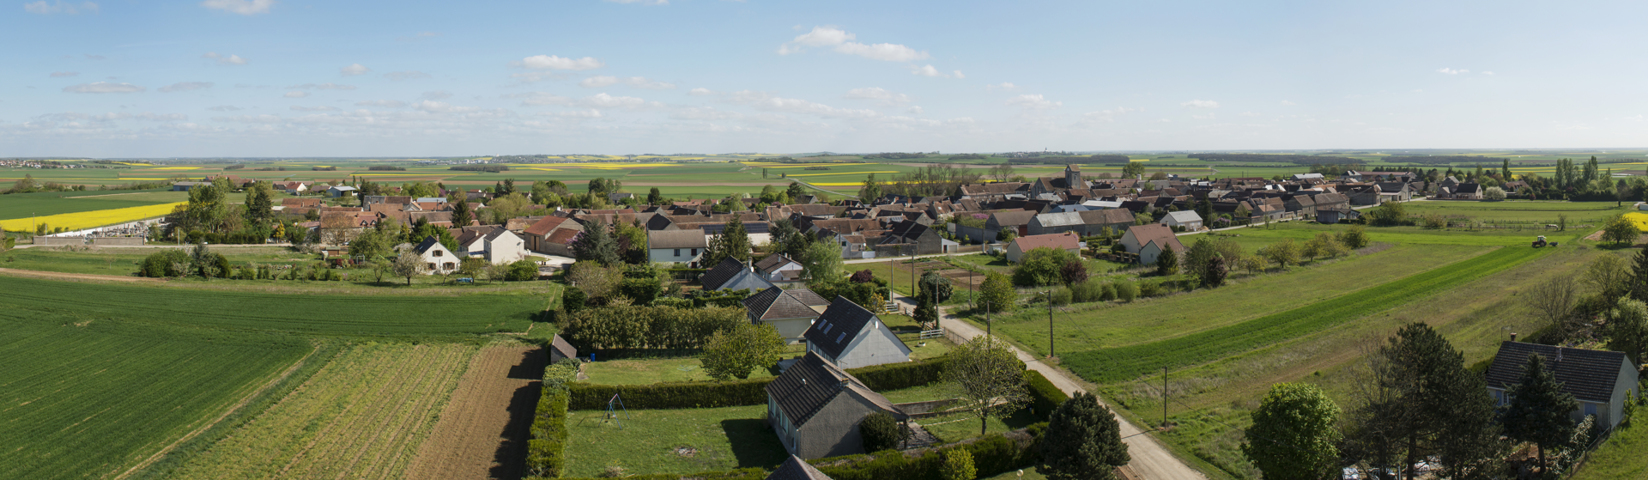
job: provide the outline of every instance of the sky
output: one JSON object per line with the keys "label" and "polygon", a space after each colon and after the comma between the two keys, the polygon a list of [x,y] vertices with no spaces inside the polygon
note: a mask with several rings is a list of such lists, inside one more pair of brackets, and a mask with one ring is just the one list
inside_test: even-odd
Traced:
{"label": "sky", "polygon": [[400,1],[215,0],[174,2],[17,0],[1,9],[0,156],[148,157],[402,157],[524,154],[638,154],[860,152],[942,152],[1485,148],[1616,148],[1648,146],[1648,36],[1641,35],[1648,2],[1049,1],[569,0],[446,2]]}

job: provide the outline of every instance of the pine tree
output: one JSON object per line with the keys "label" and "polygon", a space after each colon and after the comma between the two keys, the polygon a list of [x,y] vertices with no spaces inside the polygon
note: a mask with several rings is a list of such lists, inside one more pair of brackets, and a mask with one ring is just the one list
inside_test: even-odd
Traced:
{"label": "pine tree", "polygon": [[1504,414],[1505,433],[1512,439],[1536,444],[1539,448],[1540,470],[1547,471],[1547,451],[1563,444],[1575,433],[1576,427],[1569,415],[1580,407],[1574,396],[1562,391],[1562,384],[1556,381],[1551,370],[1545,367],[1543,358],[1537,354],[1529,356],[1520,383],[1510,387],[1506,393],[1511,398]]}
{"label": "pine tree", "polygon": [[738,216],[734,214],[727,224],[722,233],[711,239],[702,258],[703,265],[710,267],[717,265],[726,258],[733,258],[742,262],[750,260],[751,244],[747,232]]}
{"label": "pine tree", "polygon": [[1630,297],[1636,300],[1641,301],[1648,302],[1648,246],[1646,246],[1634,256],[1634,261],[1633,270],[1628,283]]}
{"label": "pine tree", "polygon": [[621,260],[616,240],[608,230],[607,226],[597,219],[587,224],[585,230],[572,245],[576,260],[581,261],[593,261],[603,266],[610,266],[618,264]]}
{"label": "pine tree", "polygon": [[1489,439],[1496,436],[1489,431],[1493,415],[1492,402],[1480,377],[1465,369],[1462,355],[1440,334],[1424,323],[1414,323],[1403,327],[1377,354],[1381,360],[1377,376],[1378,388],[1392,394],[1367,408],[1381,413],[1370,418],[1363,429],[1383,432],[1397,443],[1397,449],[1405,452],[1405,465],[1412,465],[1430,454],[1443,453],[1445,466],[1453,468],[1481,463],[1494,448]]}
{"label": "pine tree", "polygon": [[1178,253],[1170,248],[1165,248],[1158,256],[1155,263],[1158,275],[1164,276],[1175,275],[1178,271]]}
{"label": "pine tree", "polygon": [[456,203],[452,204],[452,224],[456,227],[462,227],[469,226],[475,218],[467,201],[461,201]]}
{"label": "pine tree", "polygon": [[1078,392],[1076,396],[1060,404],[1051,415],[1040,443],[1042,461],[1038,468],[1048,479],[1067,480],[1087,479],[1106,480],[1114,478],[1114,469],[1131,461],[1126,444],[1121,441],[1118,422],[1110,411],[1099,403],[1096,397],[1086,392]]}

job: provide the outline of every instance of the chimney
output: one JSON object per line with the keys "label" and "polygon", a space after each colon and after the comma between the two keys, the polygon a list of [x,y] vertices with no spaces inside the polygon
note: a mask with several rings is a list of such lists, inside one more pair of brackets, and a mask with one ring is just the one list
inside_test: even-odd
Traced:
{"label": "chimney", "polygon": [[1510,341],[1515,342],[1517,341],[1517,333],[1513,331],[1510,335]]}
{"label": "chimney", "polygon": [[844,379],[840,381],[839,388],[843,390],[847,389],[849,385],[849,381],[845,379]]}

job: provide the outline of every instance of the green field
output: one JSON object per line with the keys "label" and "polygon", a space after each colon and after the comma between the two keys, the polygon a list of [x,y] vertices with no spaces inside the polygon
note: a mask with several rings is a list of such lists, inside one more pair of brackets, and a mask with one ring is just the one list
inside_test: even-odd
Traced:
{"label": "green field", "polygon": [[[634,410],[619,414],[620,424],[603,422],[604,411],[568,411],[567,427],[570,432],[566,447],[567,468],[564,473],[569,477],[600,477],[608,466],[623,467],[628,474],[668,473],[720,471],[751,467],[772,468],[787,458],[784,448],[764,419],[767,407],[762,405],[700,409]],[[680,448],[693,449],[689,454],[677,453]]]}
{"label": "green field", "polygon": [[12,286],[6,286],[8,293],[0,304],[0,365],[0,435],[0,469],[10,478],[64,478],[109,477],[124,471],[237,401],[311,350],[308,341],[261,334],[195,331],[134,324],[74,310],[69,304],[20,306]]}
{"label": "green field", "polygon": [[28,218],[32,216],[41,216],[161,204],[187,201],[187,192],[151,191],[128,192],[112,191],[86,191],[84,192],[42,192],[23,194],[11,194],[0,197],[0,220]]}
{"label": "green field", "polygon": [[8,293],[0,299],[0,307],[8,311],[63,315],[79,320],[118,319],[123,322],[241,332],[265,332],[315,336],[374,337],[390,339],[411,339],[437,337],[461,339],[487,333],[524,331],[535,313],[543,308],[546,299],[529,295],[476,295],[409,298],[389,296],[297,295],[232,292],[204,293],[198,290],[63,282],[0,277],[0,290]]}

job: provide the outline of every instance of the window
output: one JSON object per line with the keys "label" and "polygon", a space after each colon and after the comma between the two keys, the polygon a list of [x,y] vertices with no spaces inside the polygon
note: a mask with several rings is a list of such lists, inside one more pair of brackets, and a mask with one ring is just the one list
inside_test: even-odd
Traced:
{"label": "window", "polygon": [[443,265],[443,269],[450,270],[455,268],[455,264],[451,262],[448,262]]}
{"label": "window", "polygon": [[1589,416],[1593,416],[1597,414],[1597,404],[1586,402],[1588,403],[1583,403],[1583,410],[1585,415]]}
{"label": "window", "polygon": [[825,323],[823,330],[822,328],[822,333],[823,333],[827,334],[833,326],[832,324]]}
{"label": "window", "polygon": [[841,343],[845,336],[845,331],[839,334],[837,339],[836,341],[837,343]]}
{"label": "window", "polygon": [[443,252],[439,250],[435,250],[432,252],[434,257],[439,257],[443,256]]}
{"label": "window", "polygon": [[436,264],[434,263],[429,263],[428,262],[427,267],[429,270],[433,270],[436,269]]}
{"label": "window", "polygon": [[674,249],[673,252],[673,256],[678,257],[680,256],[681,249]]}
{"label": "window", "polygon": [[690,255],[695,256],[699,255],[698,254],[698,249],[694,248],[693,248],[691,249],[690,250]]}

